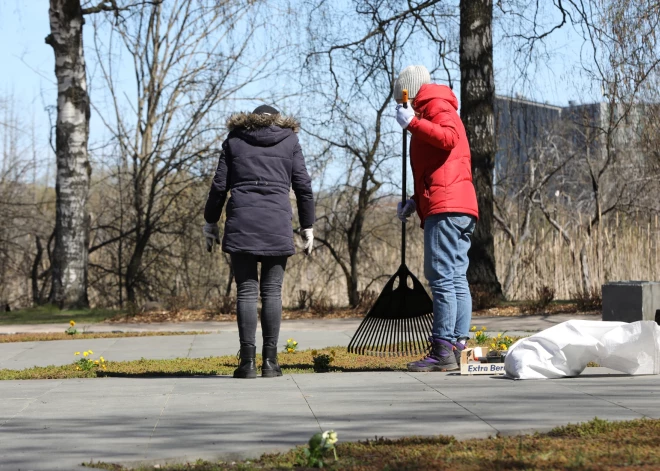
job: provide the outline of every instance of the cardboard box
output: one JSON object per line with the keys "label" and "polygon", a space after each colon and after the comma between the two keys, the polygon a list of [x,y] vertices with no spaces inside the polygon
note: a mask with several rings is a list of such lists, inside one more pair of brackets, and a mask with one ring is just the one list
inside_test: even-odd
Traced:
{"label": "cardboard box", "polygon": [[505,373],[504,368],[504,363],[482,363],[477,359],[486,357],[489,349],[485,347],[467,348],[461,352],[461,358],[460,371],[461,375],[502,375]]}

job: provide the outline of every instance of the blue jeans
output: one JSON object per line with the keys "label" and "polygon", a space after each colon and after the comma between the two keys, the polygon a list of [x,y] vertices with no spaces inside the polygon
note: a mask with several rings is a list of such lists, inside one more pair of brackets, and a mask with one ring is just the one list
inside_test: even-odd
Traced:
{"label": "blue jeans", "polygon": [[468,338],[471,320],[472,300],[466,275],[469,263],[468,252],[471,245],[471,238],[477,220],[471,215],[452,213],[444,213],[430,216],[425,220],[424,237],[424,264],[425,276],[429,282],[433,297],[434,320],[433,325],[433,337],[455,343],[457,339]]}

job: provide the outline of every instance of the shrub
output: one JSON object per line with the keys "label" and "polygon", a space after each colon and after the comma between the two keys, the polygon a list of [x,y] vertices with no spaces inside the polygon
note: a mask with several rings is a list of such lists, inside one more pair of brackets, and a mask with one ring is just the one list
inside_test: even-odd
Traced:
{"label": "shrub", "polygon": [[489,291],[476,287],[470,286],[470,290],[472,297],[474,310],[481,310],[493,308],[499,306],[502,300],[501,296],[495,294]]}
{"label": "shrub", "polygon": [[581,291],[574,292],[571,297],[576,301],[577,309],[582,312],[589,311],[597,311],[602,310],[602,295],[600,289],[596,288],[593,288],[587,292]]}
{"label": "shrub", "polygon": [[540,313],[546,310],[549,305],[551,304],[555,297],[555,289],[547,286],[543,286],[538,288],[536,294],[536,299],[530,302],[526,303],[523,307],[524,310],[533,313]]}
{"label": "shrub", "polygon": [[174,314],[178,314],[185,310],[189,307],[189,300],[186,296],[176,295],[168,297],[165,304],[166,310]]}
{"label": "shrub", "polygon": [[313,313],[322,315],[331,313],[334,309],[334,307],[327,297],[323,296],[323,294],[311,299],[310,308]]}
{"label": "shrub", "polygon": [[235,313],[237,300],[236,297],[223,295],[219,297],[217,305],[218,310],[220,314],[231,314]]}
{"label": "shrub", "polygon": [[306,290],[299,290],[298,292],[297,305],[297,309],[302,311],[303,310],[304,310],[310,305],[311,301],[311,297],[310,293]]}
{"label": "shrub", "polygon": [[367,311],[371,309],[378,297],[378,293],[372,290],[365,290],[360,292],[358,308]]}

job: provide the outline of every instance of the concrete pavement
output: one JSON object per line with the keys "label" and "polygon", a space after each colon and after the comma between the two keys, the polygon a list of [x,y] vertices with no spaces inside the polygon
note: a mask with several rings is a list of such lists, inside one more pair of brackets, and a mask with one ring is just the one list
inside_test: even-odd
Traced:
{"label": "concrete pavement", "polygon": [[[194,331],[219,332],[238,332],[236,322],[210,322],[152,323],[79,324],[75,327],[82,332],[151,332],[162,331],[187,332]],[[472,325],[486,326],[489,331],[517,331],[536,332],[568,320],[579,319],[600,320],[601,315],[565,314],[547,316],[541,315],[510,317],[473,317]],[[360,324],[363,318],[332,319],[320,319],[282,320],[282,329],[290,331],[347,331],[354,332]],[[69,328],[69,323],[64,324],[35,324],[13,325],[0,325],[0,334],[27,333],[40,333],[63,332]]]}
{"label": "concrete pavement", "polygon": [[660,376],[610,376],[608,370],[593,368],[579,378],[539,381],[512,381],[497,377],[465,377],[441,373],[417,374],[401,372],[288,375],[278,379],[236,380],[225,377],[133,379],[121,378],[0,382],[0,470],[75,469],[81,462],[98,461],[132,463],[251,457],[305,443],[318,430],[335,429],[343,441],[371,438],[445,434],[464,438],[547,430],[559,425],[587,421],[597,416],[604,419],[621,420],[645,417],[660,418]]}

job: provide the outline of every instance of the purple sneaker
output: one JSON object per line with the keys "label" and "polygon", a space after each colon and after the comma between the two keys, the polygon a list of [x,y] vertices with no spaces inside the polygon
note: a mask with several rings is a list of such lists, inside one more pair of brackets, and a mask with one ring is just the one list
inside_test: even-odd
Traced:
{"label": "purple sneaker", "polygon": [[[467,348],[467,344],[465,342],[465,344],[459,341],[463,339],[459,339],[454,346],[455,346],[454,355],[455,355],[455,359],[457,364],[460,365],[461,359],[461,354],[463,350]],[[464,340],[467,342],[467,339]]]}
{"label": "purple sneaker", "polygon": [[454,345],[447,341],[439,339],[432,340],[431,350],[427,356],[421,360],[407,364],[408,371],[413,372],[442,372],[458,370],[459,368],[454,355]]}

